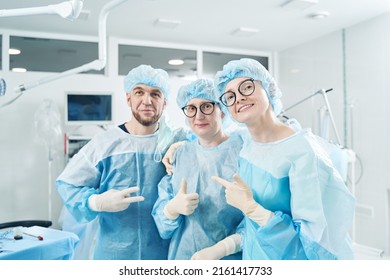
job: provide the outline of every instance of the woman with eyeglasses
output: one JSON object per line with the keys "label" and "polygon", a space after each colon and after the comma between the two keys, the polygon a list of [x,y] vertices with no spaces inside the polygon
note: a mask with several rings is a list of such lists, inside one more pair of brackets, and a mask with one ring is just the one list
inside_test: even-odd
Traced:
{"label": "woman with eyeglasses", "polygon": [[216,75],[215,84],[222,104],[227,107],[232,118],[247,127],[251,137],[244,142],[239,161],[238,174],[233,175],[233,180],[227,180],[216,176],[212,178],[225,189],[227,203],[239,209],[245,214],[242,247],[243,259],[352,259],[353,255],[349,235],[354,213],[354,199],[340,175],[335,169],[326,153],[309,129],[294,130],[280,121],[277,116],[282,111],[281,92],[269,72],[257,61],[250,59],[241,59],[228,62]]}
{"label": "woman with eyeglasses", "polygon": [[238,155],[242,145],[241,137],[236,132],[229,135],[223,131],[223,124],[225,116],[224,109],[215,95],[213,81],[205,79],[200,79],[178,89],[177,103],[182,110],[186,118],[186,122],[198,139],[186,143],[177,148],[174,155],[174,174],[165,176],[158,186],[159,196],[154,206],[152,213],[161,236],[164,239],[171,239],[169,248],[168,259],[172,260],[177,259],[183,260],[196,259],[242,259],[238,227],[243,218],[243,214],[238,209],[227,204],[225,197],[225,191],[210,177],[216,174],[230,181],[237,170]]}

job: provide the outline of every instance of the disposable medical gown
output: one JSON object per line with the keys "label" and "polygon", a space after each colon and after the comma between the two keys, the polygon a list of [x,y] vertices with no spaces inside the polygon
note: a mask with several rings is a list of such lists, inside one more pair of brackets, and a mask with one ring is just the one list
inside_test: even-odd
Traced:
{"label": "disposable medical gown", "polygon": [[[207,148],[200,146],[197,140],[187,143],[176,150],[173,176],[165,176],[158,186],[159,196],[152,213],[162,238],[167,239],[171,238],[168,259],[175,259],[188,260],[196,252],[204,248],[211,246],[230,235],[236,233],[237,227],[243,219],[242,212],[226,203],[225,192],[224,188],[213,181],[210,176],[218,175],[230,181],[237,170],[238,155],[243,143],[239,135],[233,134],[227,140],[216,147]],[[176,220],[170,220],[165,217],[163,210],[166,205],[176,194],[180,187],[180,183],[183,178],[187,180],[187,193],[199,193],[199,204],[194,213],[188,216],[180,215]],[[240,252],[223,258],[226,259],[243,259]]]}
{"label": "disposable medical gown", "polygon": [[246,140],[240,155],[239,166],[239,173],[252,189],[255,200],[267,209],[276,214],[263,228],[245,216],[245,227],[243,247],[243,259],[353,259],[350,239],[348,233],[353,220],[355,200],[346,186],[339,173],[333,167],[326,152],[309,130],[301,130],[290,137],[276,142],[264,144]]}
{"label": "disposable medical gown", "polygon": [[[138,136],[129,134],[118,127],[115,127],[94,138],[79,151],[70,161],[56,182],[57,189],[66,207],[78,222],[89,222],[98,217],[99,226],[97,232],[94,251],[94,259],[167,259],[168,242],[161,239],[152,216],[151,212],[158,195],[157,187],[158,183],[165,174],[165,169],[163,163],[154,161],[154,156],[157,145],[158,132],[154,134]],[[87,206],[88,198],[93,194],[98,194],[111,189],[122,189],[135,186],[140,187],[139,195],[145,196],[145,201],[130,204],[129,208],[120,212],[94,212]],[[184,132],[177,134],[173,141],[184,140]]]}
{"label": "disposable medical gown", "polygon": [[95,240],[95,236],[98,226],[98,218],[97,218],[90,222],[86,223],[78,223],[75,219],[69,212],[65,206],[64,206],[61,211],[58,222],[62,230],[75,233],[79,238],[79,242],[74,252],[72,259],[77,260],[85,260],[92,258],[91,252],[92,254],[93,245]]}

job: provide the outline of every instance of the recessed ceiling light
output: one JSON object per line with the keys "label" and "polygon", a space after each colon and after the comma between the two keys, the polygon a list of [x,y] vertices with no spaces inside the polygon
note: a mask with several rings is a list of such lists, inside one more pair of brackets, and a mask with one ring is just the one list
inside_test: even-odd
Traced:
{"label": "recessed ceiling light", "polygon": [[259,30],[254,28],[240,27],[232,32],[231,34],[235,36],[246,37],[252,36],[259,32]]}
{"label": "recessed ceiling light", "polygon": [[320,11],[322,12],[318,12],[310,14],[309,17],[313,19],[318,20],[324,19],[330,16],[330,13],[326,11]]}
{"label": "recessed ceiling light", "polygon": [[173,65],[180,65],[184,64],[184,61],[181,59],[172,59],[168,61],[168,64]]}
{"label": "recessed ceiling light", "polygon": [[26,68],[15,68],[17,67],[11,69],[13,70],[11,71],[21,73],[28,71],[27,70]]}
{"label": "recessed ceiling light", "polygon": [[154,26],[158,27],[167,28],[172,28],[170,29],[176,28],[179,24],[180,26],[181,22],[180,20],[162,19],[158,19],[154,22]]}
{"label": "recessed ceiling light", "polygon": [[10,54],[8,55],[17,55],[21,53],[22,52],[18,49],[12,48],[10,48],[8,53]]}

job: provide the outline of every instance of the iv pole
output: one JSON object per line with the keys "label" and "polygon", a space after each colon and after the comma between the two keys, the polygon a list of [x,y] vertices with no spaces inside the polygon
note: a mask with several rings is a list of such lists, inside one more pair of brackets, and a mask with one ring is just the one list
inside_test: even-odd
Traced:
{"label": "iv pole", "polygon": [[[284,110],[281,114],[297,106],[315,96],[319,94],[323,96],[325,104],[326,110],[328,111],[332,126],[338,142],[337,144],[341,147],[341,141],[338,133],[336,127],[333,115],[330,106],[327,96],[327,93],[333,90],[332,88],[326,90],[322,89],[321,89],[290,106],[285,109]],[[350,164],[351,170],[351,192],[355,197],[355,167],[356,157],[355,152],[349,149],[346,150],[348,156],[348,160]],[[351,236],[352,240],[355,240],[356,236],[356,224],[355,217],[354,217],[351,230]]]}
{"label": "iv pole", "polygon": [[332,124],[333,130],[335,134],[337,141],[338,144],[341,145],[341,140],[337,130],[335,122],[332,111],[331,110],[327,95],[327,93],[333,90],[332,88],[326,90],[322,89],[319,90],[303,99],[292,105],[283,110],[282,114],[311,98],[319,94],[323,96],[326,108],[329,114],[330,119]]}
{"label": "iv pole", "polygon": [[[334,90],[332,88],[327,90],[321,89],[305,98],[290,106],[285,109],[281,114],[281,115],[285,112],[293,108],[311,98],[319,94],[323,96],[325,104],[325,106],[328,111],[332,126],[337,139],[339,145],[341,146],[341,143],[339,135],[337,131],[333,115],[330,106],[327,96],[327,92]],[[368,252],[372,254],[382,256],[383,254],[383,250],[378,249],[365,246],[355,243],[356,237],[356,217],[354,217],[351,228],[351,238],[354,244],[355,250],[361,251]],[[347,149],[346,151],[348,155],[348,161],[350,165],[351,175],[351,187],[350,185],[352,195],[355,196],[356,189],[355,176],[355,172],[356,154],[352,149]]]}

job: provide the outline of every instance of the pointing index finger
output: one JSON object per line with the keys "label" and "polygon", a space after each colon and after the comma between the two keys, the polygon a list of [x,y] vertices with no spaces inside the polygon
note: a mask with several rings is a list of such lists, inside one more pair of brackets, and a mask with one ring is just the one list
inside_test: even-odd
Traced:
{"label": "pointing index finger", "polygon": [[230,188],[232,185],[232,183],[224,179],[217,176],[212,176],[211,178],[215,181],[221,185],[226,188]]}

